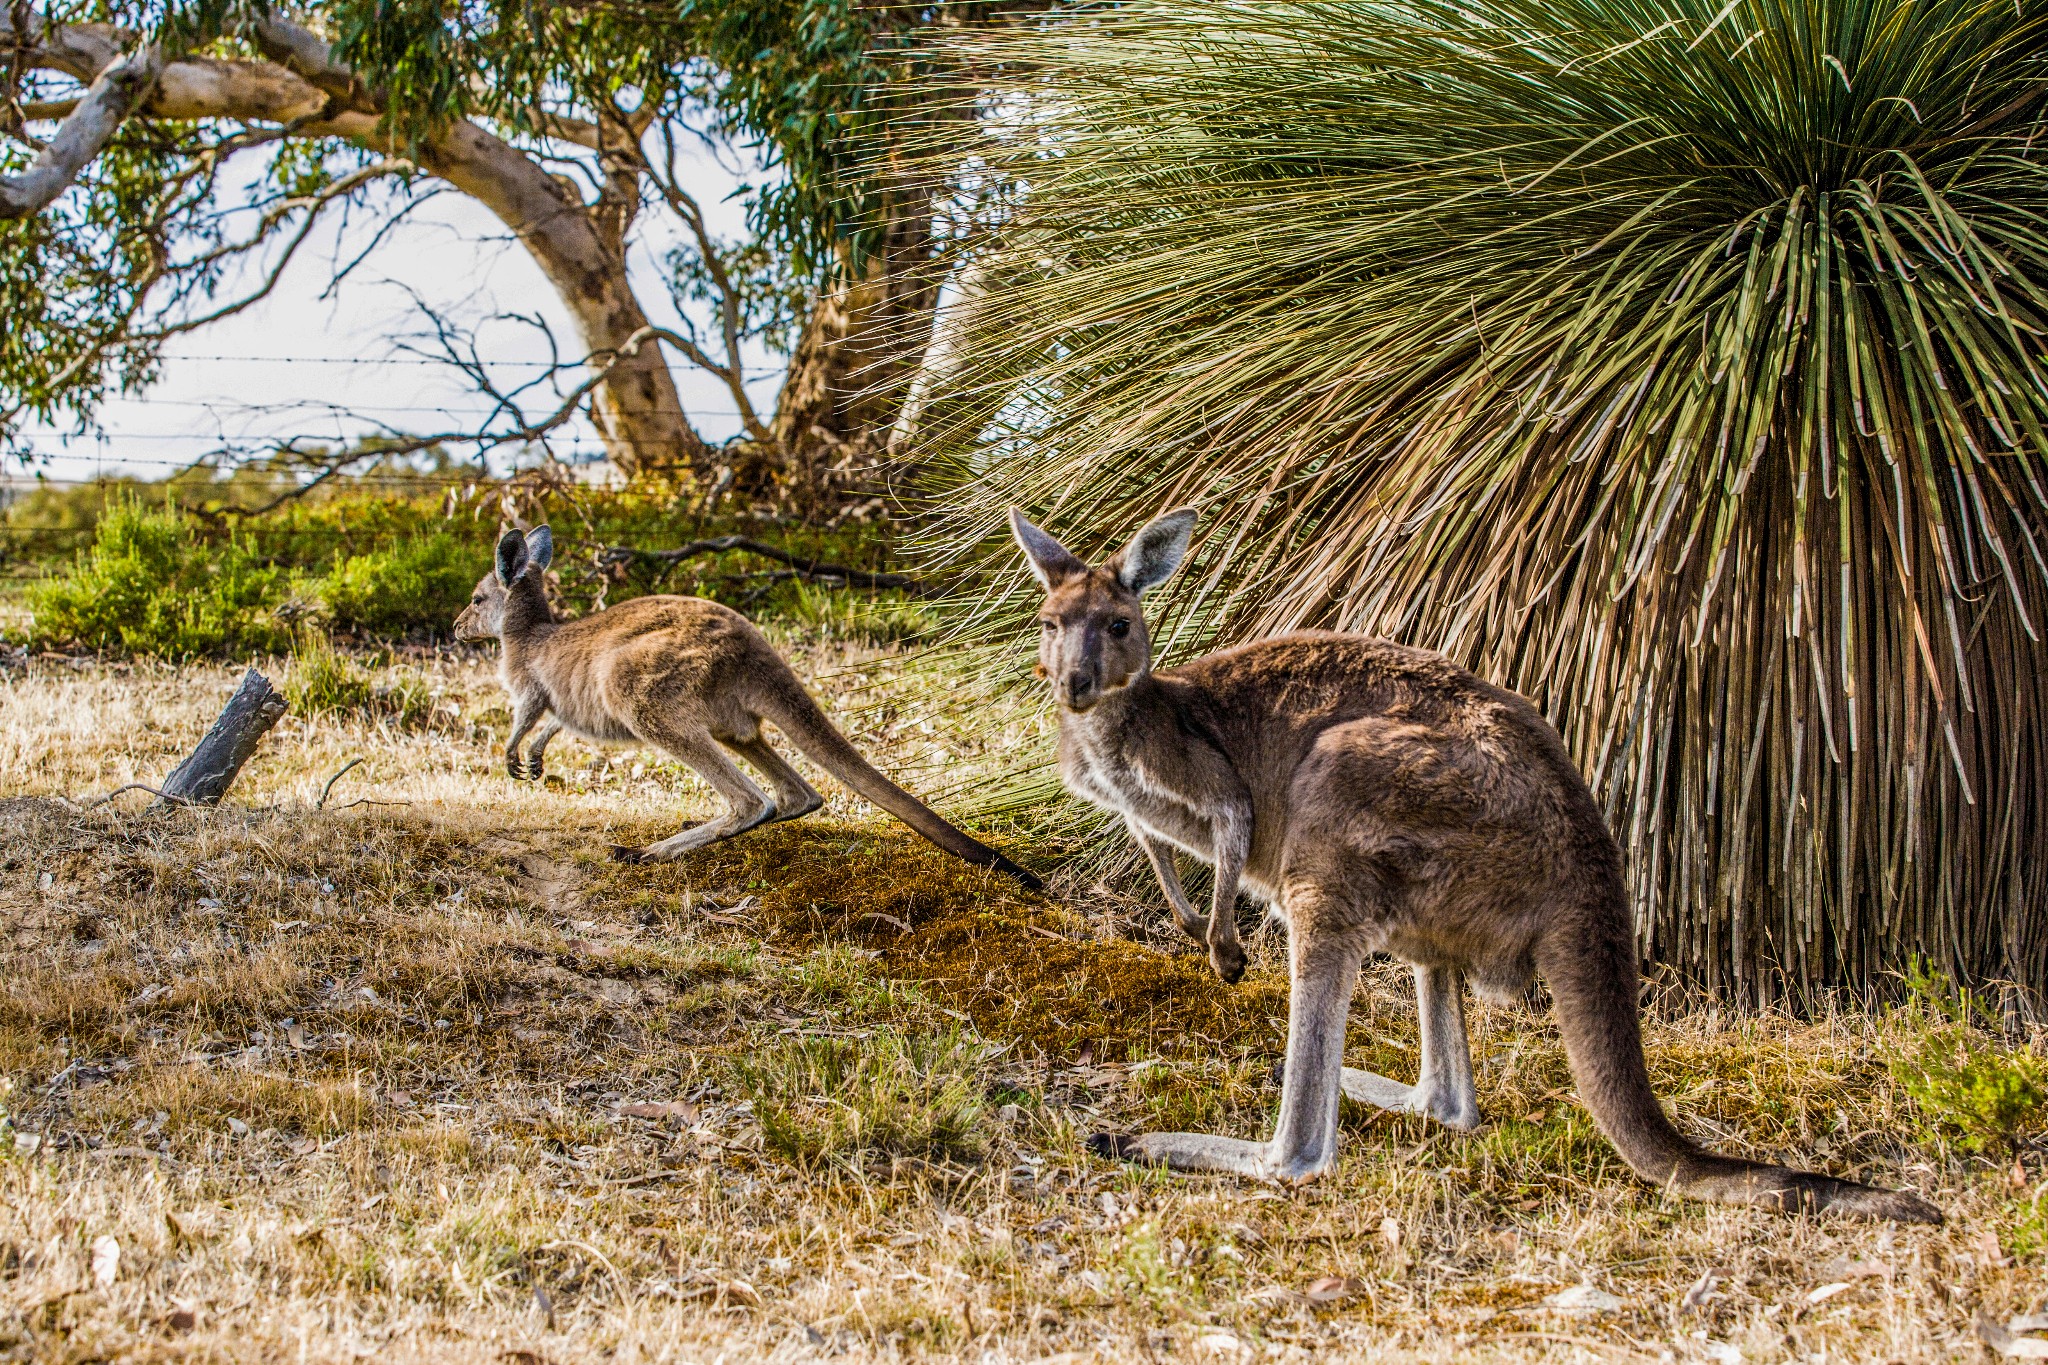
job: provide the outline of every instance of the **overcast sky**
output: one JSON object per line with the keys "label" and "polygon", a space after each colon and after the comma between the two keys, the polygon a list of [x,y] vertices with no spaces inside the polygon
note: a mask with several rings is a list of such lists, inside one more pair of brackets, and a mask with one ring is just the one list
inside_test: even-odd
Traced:
{"label": "overcast sky", "polygon": [[[48,477],[74,479],[115,471],[155,477],[191,463],[230,440],[242,445],[263,437],[324,440],[336,445],[386,427],[419,434],[478,426],[490,406],[461,372],[403,351],[405,337],[433,349],[420,335],[428,325],[412,294],[456,322],[475,328],[496,383],[507,388],[545,372],[550,353],[544,336],[528,326],[486,320],[507,311],[538,315],[550,323],[565,360],[581,356],[577,335],[551,285],[497,219],[475,201],[450,191],[420,208],[326,298],[336,261],[346,262],[368,246],[378,220],[358,212],[345,227],[338,212],[303,246],[272,295],[242,313],[172,341],[165,354],[162,379],[145,392],[107,402],[98,416],[105,436],[77,436],[34,422],[26,427]],[[720,440],[739,430],[733,400],[719,382],[680,362],[674,368],[685,408],[707,439]],[[657,324],[675,323],[658,260],[668,242],[658,234],[671,220],[665,209],[651,208],[632,262],[638,295]],[[743,231],[743,206],[725,199],[739,184],[733,173],[702,153],[693,162],[692,186],[718,236],[734,239]],[[770,411],[782,366],[758,349],[749,358],[756,410]],[[588,421],[579,417],[553,444],[563,458],[596,457],[602,449]],[[532,417],[548,412],[558,403],[543,389],[525,406]],[[10,462],[5,474],[31,473]]]}

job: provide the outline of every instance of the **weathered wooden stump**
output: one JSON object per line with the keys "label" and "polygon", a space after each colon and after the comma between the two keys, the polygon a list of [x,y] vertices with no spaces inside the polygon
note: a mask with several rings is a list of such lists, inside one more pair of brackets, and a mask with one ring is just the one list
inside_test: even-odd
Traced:
{"label": "weathered wooden stump", "polygon": [[251,667],[211,729],[194,750],[164,782],[159,794],[168,801],[210,807],[218,804],[267,731],[287,712],[287,701],[264,676]]}

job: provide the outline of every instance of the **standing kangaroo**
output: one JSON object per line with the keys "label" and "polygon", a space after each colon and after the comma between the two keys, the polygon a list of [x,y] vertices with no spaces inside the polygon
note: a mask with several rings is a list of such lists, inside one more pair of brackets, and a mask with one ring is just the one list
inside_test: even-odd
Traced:
{"label": "standing kangaroo", "polygon": [[[1244,645],[1155,674],[1139,598],[1177,571],[1197,513],[1185,508],[1155,519],[1109,561],[1093,569],[1013,510],[1011,528],[1045,591],[1039,664],[1060,702],[1059,765],[1066,786],[1125,819],[1183,929],[1206,944],[1215,970],[1234,983],[1246,965],[1232,909],[1240,887],[1278,907],[1289,928],[1290,1019],[1277,1130],[1269,1144],[1187,1132],[1095,1138],[1098,1153],[1189,1170],[1298,1181],[1321,1174],[1335,1159],[1339,1095],[1469,1129],[1479,1121],[1461,994],[1466,977],[1488,998],[1521,998],[1539,969],[1547,980],[1577,1089],[1601,1130],[1642,1178],[1688,1197],[1788,1211],[1829,1209],[1869,1218],[1939,1223],[1941,1214],[1918,1196],[1708,1153],[1689,1142],[1669,1122],[1648,1082],[1637,1013],[1639,972],[1616,842],[1557,734],[1530,703],[1429,652],[1360,636],[1311,631]],[[1340,1064],[1350,997],[1364,956],[1384,951],[1413,966],[1421,1026],[1420,1078],[1412,1087]],[[1206,919],[1188,901],[1173,863],[1177,848],[1215,867],[1214,896]]]}
{"label": "standing kangaroo", "polygon": [[[995,868],[1036,889],[1039,879],[948,823],[875,769],[828,719],[773,647],[743,615],[707,599],[667,595],[636,598],[576,620],[557,621],[542,589],[542,575],[552,557],[552,532],[544,525],[525,535],[509,530],[497,544],[495,573],[484,575],[454,626],[458,640],[501,639],[501,681],[513,699],[513,724],[506,751],[507,770],[514,779],[539,780],[546,746],[562,729],[599,742],[651,744],[701,775],[728,803],[724,814],[646,847],[613,847],[613,858],[627,862],[666,860],[772,821],[798,818],[820,808],[824,798],[762,738],[761,721],[770,721],[807,757],[941,848],[971,863]],[[736,765],[731,754],[745,759],[768,779],[772,800]],[[523,758],[520,744],[539,725]]]}

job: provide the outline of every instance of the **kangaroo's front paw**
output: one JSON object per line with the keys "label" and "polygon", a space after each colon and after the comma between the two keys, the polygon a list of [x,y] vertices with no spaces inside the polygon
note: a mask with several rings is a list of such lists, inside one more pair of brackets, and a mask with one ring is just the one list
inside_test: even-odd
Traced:
{"label": "kangaroo's front paw", "polygon": [[609,848],[609,855],[613,861],[625,864],[641,864],[650,861],[649,856],[644,848],[632,846],[614,845]]}
{"label": "kangaroo's front paw", "polygon": [[1219,977],[1227,984],[1234,984],[1241,980],[1247,968],[1247,956],[1239,942],[1211,944],[1210,953],[1212,965]]}

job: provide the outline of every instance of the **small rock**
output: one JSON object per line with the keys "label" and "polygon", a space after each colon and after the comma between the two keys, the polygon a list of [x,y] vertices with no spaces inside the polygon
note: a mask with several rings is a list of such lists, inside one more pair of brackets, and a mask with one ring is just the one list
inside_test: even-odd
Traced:
{"label": "small rock", "polygon": [[93,1280],[101,1288],[109,1287],[119,1278],[121,1251],[120,1243],[110,1235],[103,1235],[94,1241],[91,1250],[92,1254],[91,1265]]}

